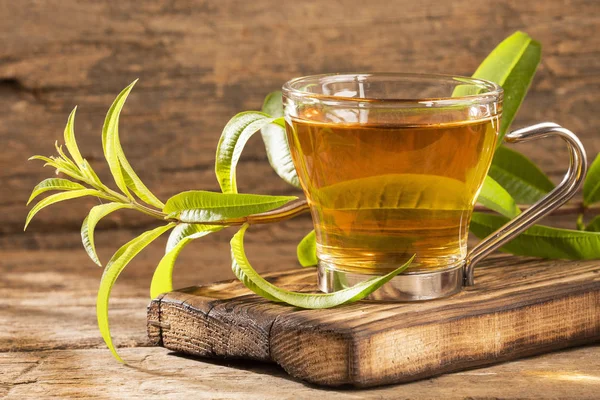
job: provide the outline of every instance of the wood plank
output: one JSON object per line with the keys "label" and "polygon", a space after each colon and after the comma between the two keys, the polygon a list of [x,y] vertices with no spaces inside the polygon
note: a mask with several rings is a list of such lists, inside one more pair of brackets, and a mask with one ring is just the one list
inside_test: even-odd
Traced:
{"label": "wood plank", "polygon": [[[5,149],[0,157],[0,178],[4,184],[0,196],[0,209],[4,217],[0,232],[13,233],[21,231],[26,212],[24,205],[32,187],[53,172],[25,159],[34,154],[52,154],[54,140],[61,137],[68,112],[78,103],[76,130],[81,149],[107,183],[111,183],[100,146],[101,122],[114,96],[134,78],[141,78],[124,109],[120,132],[126,154],[148,186],[164,200],[177,192],[194,188],[217,190],[213,169],[215,147],[224,124],[238,111],[259,108],[264,96],[290,78],[305,74],[342,71],[395,71],[470,74],[497,42],[517,29],[524,29],[544,44],[542,65],[514,127],[547,120],[563,124],[579,135],[591,156],[600,151],[600,139],[597,134],[600,116],[595,107],[600,102],[599,3],[594,0],[561,1],[499,0],[492,6],[484,2],[422,0],[375,1],[366,6],[360,1],[325,2],[313,0],[299,2],[227,0],[211,3],[188,1],[181,4],[160,0],[114,4],[99,2],[22,0],[1,2],[0,13],[7,16],[0,25],[0,108],[8,111],[0,115],[0,139]],[[239,177],[240,191],[277,194],[294,192],[270,171],[261,141],[257,136],[246,147]],[[30,229],[47,232],[79,229],[82,214],[92,203],[83,200],[55,206],[55,212],[41,212]],[[559,141],[544,141],[518,146],[549,171],[562,171],[568,157]],[[122,219],[115,215],[109,219],[119,226],[137,226],[145,220],[133,213]]]}
{"label": "wood plank", "polygon": [[284,371],[275,365],[253,361],[217,360],[208,361],[178,356],[160,348],[132,348],[120,350],[129,365],[122,365],[115,361],[106,349],[93,349],[29,352],[0,353],[0,397],[7,400],[84,398],[103,399],[128,398],[159,399],[163,400],[188,398],[199,399],[264,399],[269,400],[326,398],[331,399],[471,399],[475,400],[500,399],[529,399],[552,398],[568,400],[596,399],[600,388],[600,346],[577,349],[535,357],[485,368],[445,375],[422,381],[367,390],[335,389],[324,390],[290,378]]}
{"label": "wood plank", "polygon": [[[149,310],[149,335],[153,343],[169,349],[206,357],[241,358],[276,362],[294,377],[327,386],[351,385],[362,387],[412,381],[446,373],[528,356],[600,340],[600,264],[596,261],[565,262],[499,256],[487,260],[478,268],[476,286],[467,288],[457,295],[436,301],[407,303],[365,301],[328,310],[302,310],[268,301],[251,294],[237,281],[190,288],[166,294],[152,301]],[[275,274],[270,277],[276,284],[293,290],[316,291],[316,272],[304,269]]]}

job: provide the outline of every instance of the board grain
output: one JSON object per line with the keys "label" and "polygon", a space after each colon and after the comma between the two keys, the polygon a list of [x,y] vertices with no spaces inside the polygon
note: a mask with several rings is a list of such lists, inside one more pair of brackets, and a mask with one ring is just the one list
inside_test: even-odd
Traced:
{"label": "board grain", "polygon": [[[151,342],[175,351],[206,357],[237,358],[277,362],[292,376],[312,383],[329,386],[349,385],[363,387],[412,381],[442,374],[516,359],[600,340],[600,263],[596,261],[564,262],[499,256],[487,261],[477,270],[477,284],[450,298],[427,302],[401,303],[367,301],[325,310],[304,310],[268,301],[252,294],[236,280],[183,289],[159,296],[148,306],[148,333]],[[275,284],[297,291],[316,291],[315,269],[302,269],[271,274],[269,280]]]}

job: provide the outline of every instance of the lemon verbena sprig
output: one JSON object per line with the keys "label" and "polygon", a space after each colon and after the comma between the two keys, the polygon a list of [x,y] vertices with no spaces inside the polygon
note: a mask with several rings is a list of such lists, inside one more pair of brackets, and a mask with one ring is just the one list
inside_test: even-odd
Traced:
{"label": "lemon verbena sprig", "polygon": [[[237,193],[236,167],[246,142],[256,132],[273,127],[278,128],[270,132],[274,147],[266,145],[272,152],[280,143],[283,120],[280,116],[272,116],[265,112],[245,112],[234,116],[224,129],[217,150],[215,170],[222,192],[218,193],[198,190],[186,191],[173,196],[164,204],[144,185],[127,160],[120,143],[118,131],[119,115],[135,81],[119,94],[108,111],[102,130],[102,144],[105,157],[118,190],[111,189],[100,180],[88,162],[82,157],[75,140],[74,128],[75,108],[69,116],[64,134],[66,151],[56,142],[57,157],[34,156],[70,179],[55,177],[44,180],[34,188],[28,203],[47,191],[60,191],[43,199],[33,207],[27,217],[25,227],[40,210],[57,202],[91,195],[109,202],[92,207],[81,228],[82,242],[87,253],[97,265],[102,266],[95,249],[94,230],[99,221],[113,212],[123,209],[136,210],[160,220],[163,224],[142,234],[120,247],[105,265],[98,292],[96,305],[99,330],[106,344],[116,358],[122,362],[113,344],[108,323],[108,303],[111,291],[119,275],[135,256],[164,233],[171,231],[164,255],[155,269],[151,284],[151,297],[173,290],[172,275],[175,262],[180,253],[191,241],[232,226],[243,226],[231,241],[233,272],[251,291],[270,300],[305,308],[318,308],[331,307],[362,299],[409,266],[410,261],[391,273],[332,294],[295,293],[278,288],[266,281],[255,272],[246,257],[243,248],[243,235],[249,225],[271,223],[292,217],[307,210],[307,202],[292,196],[275,196]],[[276,170],[278,174],[294,183],[293,165],[288,162]],[[275,156],[269,156],[272,165],[278,165],[283,161]]]}

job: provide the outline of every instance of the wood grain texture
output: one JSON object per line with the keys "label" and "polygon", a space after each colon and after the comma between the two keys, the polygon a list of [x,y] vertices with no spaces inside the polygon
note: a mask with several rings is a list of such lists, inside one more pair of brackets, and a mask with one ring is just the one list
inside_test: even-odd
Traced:
{"label": "wood grain texture", "polygon": [[[101,270],[91,262],[81,247],[78,233],[35,234],[24,237],[0,237],[12,250],[0,249],[0,327],[0,399],[58,399],[79,398],[102,399],[129,398],[158,399],[204,398],[209,399],[308,399],[322,397],[337,399],[441,399],[535,399],[552,397],[563,399],[596,399],[600,385],[600,346],[560,352],[479,369],[449,374],[412,383],[362,390],[324,390],[295,380],[274,363],[180,357],[163,348],[153,348],[146,335],[146,307],[149,301],[148,289],[153,270],[164,249],[161,243],[155,243],[143,251],[121,275],[111,295],[110,320],[114,341],[128,364],[124,366],[115,361],[102,341],[96,325],[95,301]],[[233,278],[228,257],[226,239],[208,236],[183,253],[176,267],[175,284],[181,287],[202,284]],[[256,232],[247,237],[247,250],[251,259],[261,271],[272,271],[293,265],[295,258],[292,236],[275,246],[278,231],[259,231],[263,227],[256,227]],[[101,259],[105,261],[120,244],[139,232],[124,230],[98,232],[97,247]],[[281,224],[289,235],[300,222],[295,220]]]}
{"label": "wood grain texture", "polygon": [[[110,316],[115,342],[132,367],[123,366],[113,361],[97,330],[94,306],[101,271],[85,256],[78,233],[84,214],[97,202],[85,199],[60,204],[39,214],[25,235],[21,232],[27,209],[24,205],[33,186],[54,172],[26,159],[33,154],[52,154],[54,140],[61,138],[67,116],[74,105],[79,105],[75,130],[84,156],[90,160],[107,184],[111,182],[99,143],[103,117],[116,94],[136,77],[141,78],[124,109],[120,130],[125,151],[141,177],[162,199],[185,189],[218,189],[213,171],[214,151],[222,127],[236,111],[259,108],[264,95],[292,77],[312,73],[343,71],[396,71],[470,74],[496,42],[518,29],[526,30],[544,44],[544,60],[515,126],[546,120],[559,122],[579,134],[591,155],[600,150],[596,133],[599,120],[599,2],[592,0],[500,0],[495,2],[378,0],[367,3],[354,0],[317,1],[163,0],[105,2],[66,0],[0,0],[0,184],[0,274],[0,396],[12,399],[37,398],[263,398],[455,398],[596,398],[600,376],[600,348],[594,346],[406,384],[364,391],[323,391],[290,379],[276,365],[253,362],[205,362],[168,355],[166,349],[150,348],[145,332],[148,287],[153,270],[164,251],[163,242],[150,245],[122,274],[112,294]],[[180,288],[232,278],[227,246],[232,232],[223,231],[186,247],[176,267],[175,282]],[[249,255],[261,273],[295,266],[295,244],[311,227],[307,217],[256,229],[246,242]],[[239,168],[241,191],[285,195],[292,190],[270,171],[260,138],[251,139]],[[121,245],[157,222],[125,210],[110,216],[98,226],[96,243],[103,262]],[[543,142],[519,146],[555,177],[562,171],[560,143]],[[257,358],[265,347],[254,346]]]}
{"label": "wood grain texture", "polygon": [[297,400],[311,400],[316,398],[361,400],[402,399],[445,399],[449,400],[532,399],[597,400],[600,386],[600,347],[576,349],[517,361],[486,368],[455,373],[417,382],[362,390],[342,389],[321,389],[290,378],[285,372],[275,365],[253,361],[219,360],[208,361],[178,356],[164,349],[135,347],[120,350],[128,363],[127,367],[115,362],[107,350],[91,349],[31,352],[0,353],[0,397],[7,400],[40,399],[111,399],[178,400],[182,399]]}
{"label": "wood grain texture", "polygon": [[[238,111],[259,108],[264,96],[292,77],[311,73],[365,71],[430,72],[470,75],[489,51],[503,38],[521,28],[542,42],[545,51],[540,69],[514,127],[547,120],[562,124],[578,134],[592,156],[599,151],[600,101],[600,2],[593,0],[500,0],[492,3],[467,0],[442,1],[378,0],[367,3],[356,0],[317,1],[169,1],[165,0],[104,2],[67,0],[21,1],[1,0],[0,49],[0,109],[0,140],[3,144],[0,159],[0,211],[4,217],[0,232],[7,234],[21,231],[26,213],[25,203],[32,187],[53,172],[25,159],[34,154],[53,154],[53,141],[60,138],[69,110],[79,104],[75,130],[84,156],[89,159],[107,183],[111,181],[101,152],[100,133],[103,117],[116,94],[135,78],[140,78],[125,107],[120,128],[124,150],[146,184],[164,200],[183,189],[218,189],[213,169],[215,147],[224,124]],[[240,191],[279,194],[295,191],[277,178],[268,165],[262,143],[258,137],[251,140],[244,153],[239,177]],[[93,200],[79,200],[39,214],[30,229],[40,232],[79,229],[84,212],[93,204]],[[561,141],[545,141],[518,146],[549,172],[562,172],[568,160]],[[148,220],[132,212],[112,215],[103,227],[139,226]]]}
{"label": "wood grain texture", "polygon": [[[414,303],[387,303],[367,301],[327,310],[303,310],[267,301],[251,294],[237,281],[188,288],[162,295],[150,304],[148,314],[148,330],[152,343],[184,353],[208,357],[240,358],[276,362],[294,377],[313,383],[330,386],[349,385],[363,387],[412,381],[442,374],[529,356],[576,345],[600,341],[600,265],[597,261],[575,262],[544,261],[501,256],[489,260],[478,269],[476,286],[467,288],[457,295],[442,300]],[[273,274],[270,279],[277,285],[300,291],[316,291],[315,270],[305,269]]]}

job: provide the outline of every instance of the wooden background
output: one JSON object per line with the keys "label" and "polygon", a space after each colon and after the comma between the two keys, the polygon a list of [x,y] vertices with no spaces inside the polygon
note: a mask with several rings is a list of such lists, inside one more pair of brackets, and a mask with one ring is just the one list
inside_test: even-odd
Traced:
{"label": "wooden background", "polygon": [[[121,139],[126,153],[143,180],[163,200],[184,189],[218,189],[213,171],[214,151],[222,127],[235,112],[259,108],[265,94],[280,87],[289,78],[312,73],[362,71],[430,72],[469,75],[497,43],[516,30],[525,30],[544,45],[542,65],[514,127],[541,121],[555,121],[579,134],[591,158],[600,150],[600,2],[596,0],[546,1],[524,0],[473,1],[405,0],[340,1],[294,0],[148,1],[0,0],[0,273],[0,352],[21,352],[18,359],[30,360],[32,350],[104,348],[95,324],[94,299],[101,272],[86,256],[80,244],[79,228],[87,210],[96,203],[88,198],[60,204],[41,212],[24,235],[25,203],[33,186],[54,172],[26,159],[33,154],[52,155],[54,141],[61,138],[68,113],[77,104],[76,134],[83,154],[106,181],[110,182],[101,149],[100,135],[103,118],[115,95],[134,79],[140,77],[121,118]],[[116,344],[123,346],[142,346],[146,343],[144,323],[150,276],[163,251],[164,239],[139,254],[115,287],[111,313]],[[295,265],[295,244],[311,228],[308,217],[255,229],[248,236],[248,255],[260,271],[289,268]],[[196,242],[183,252],[175,273],[175,285],[183,286],[230,278],[228,242],[232,233],[226,230]],[[239,171],[240,191],[279,194],[294,192],[270,170],[259,136],[248,144]],[[100,223],[96,239],[102,262],[119,246],[156,222],[126,210]],[[563,171],[567,156],[558,141],[519,146],[555,177]]]}

